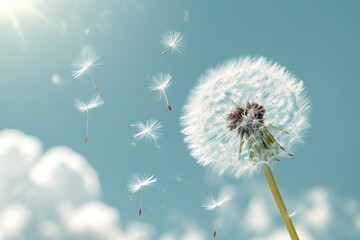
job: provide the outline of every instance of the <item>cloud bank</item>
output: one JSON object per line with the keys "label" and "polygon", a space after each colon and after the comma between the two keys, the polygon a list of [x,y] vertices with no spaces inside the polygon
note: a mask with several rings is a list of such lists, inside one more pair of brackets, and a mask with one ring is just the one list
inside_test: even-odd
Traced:
{"label": "cloud bank", "polygon": [[[203,240],[212,238],[211,227],[213,215],[209,214],[209,219],[198,219],[194,216],[188,216],[180,209],[165,210],[165,221],[170,225],[169,229],[159,233],[152,224],[141,222],[123,222],[118,210],[102,201],[101,196],[101,187],[99,183],[97,173],[83,156],[64,146],[53,147],[45,152],[39,139],[25,134],[17,130],[2,130],[0,134],[0,239],[9,240],[19,239],[24,240],[42,239],[93,240]],[[236,185],[228,184],[223,181],[220,187],[220,192],[227,192],[233,197],[233,203],[229,207],[220,209],[217,222],[218,238],[225,239],[276,240],[289,238],[266,184],[255,180]],[[287,201],[289,210],[296,210],[292,217],[301,240],[329,239],[360,239],[360,205],[358,200],[350,198],[341,197],[328,188],[319,186],[310,189],[297,196],[285,196]],[[208,179],[208,185],[218,184],[215,180]]]}
{"label": "cloud bank", "polygon": [[[351,198],[347,198],[340,196],[327,187],[317,186],[295,196],[290,196],[283,192],[282,193],[288,208],[289,214],[292,218],[300,239],[305,240],[326,239],[330,240],[341,239],[360,239],[359,219],[360,213],[359,201]],[[261,181],[254,179],[249,179],[239,184],[235,185],[231,184],[219,187],[221,192],[227,192],[233,194],[234,204],[230,207],[225,209],[221,209],[220,214],[221,219],[218,234],[222,233],[226,239],[231,239],[231,235],[239,238],[255,240],[267,240],[290,239],[271,194],[265,181]],[[216,185],[216,181],[210,177],[207,181],[211,185]]]}
{"label": "cloud bank", "polygon": [[96,172],[82,156],[65,146],[54,147],[44,153],[41,142],[34,137],[28,136],[18,130],[2,130],[0,136],[0,239],[74,239],[99,240],[108,239],[113,240],[130,239],[151,239],[155,231],[151,225],[144,223],[132,223],[122,226],[119,212],[114,208],[105,204],[100,197],[101,189]]}

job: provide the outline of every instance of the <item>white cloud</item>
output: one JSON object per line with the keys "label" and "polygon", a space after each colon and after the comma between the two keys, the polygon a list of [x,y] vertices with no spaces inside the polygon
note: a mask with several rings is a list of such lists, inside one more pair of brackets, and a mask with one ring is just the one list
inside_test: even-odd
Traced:
{"label": "white cloud", "polygon": [[208,239],[203,231],[199,229],[195,226],[192,227],[187,229],[180,233],[176,233],[175,231],[169,231],[165,233],[160,236],[159,240],[204,240]]}
{"label": "white cloud", "polygon": [[199,240],[206,239],[206,238],[203,232],[197,229],[191,229],[193,230],[188,230],[181,239],[182,240],[195,240],[193,239]]}
{"label": "white cloud", "polygon": [[59,239],[61,235],[62,228],[59,224],[49,220],[45,220],[45,221],[40,222],[38,226],[38,230],[40,234],[41,235],[46,239]]}
{"label": "white cloud", "polygon": [[356,229],[356,230],[360,232],[360,214],[356,216],[355,215],[353,222],[354,220],[354,225]]}
{"label": "white cloud", "polygon": [[[58,207],[58,212],[62,215],[62,219],[69,231],[78,234],[84,234],[89,233],[97,235],[102,236],[103,233],[108,234],[112,234],[112,232],[117,229],[118,215],[115,209],[113,209],[97,201],[90,201],[75,209],[71,204],[64,204]],[[108,235],[107,238],[111,239]],[[108,231],[111,229],[113,231]]]}
{"label": "white cloud", "polygon": [[[114,208],[101,201],[101,187],[99,183],[97,173],[90,165],[83,156],[64,146],[53,147],[44,153],[41,142],[36,138],[15,130],[2,130],[0,136],[0,239],[5,240],[15,239],[28,240],[56,240],[60,239],[75,240],[148,240],[154,239],[171,240],[203,240],[207,239],[194,220],[183,214],[168,213],[168,218],[171,228],[164,234],[160,233],[156,236],[156,230],[152,225],[141,222],[130,222],[122,223],[120,213]],[[182,219],[179,226],[178,219]]]}
{"label": "white cloud", "polygon": [[309,227],[313,228],[318,231],[325,231],[329,225],[332,219],[332,212],[329,199],[329,195],[326,189],[322,188],[317,188],[310,190],[307,194],[306,198],[309,204],[308,208],[304,212],[302,216],[304,221]]}
{"label": "white cloud", "polygon": [[142,223],[129,223],[125,228],[120,225],[120,215],[117,210],[107,205],[100,200],[100,186],[96,172],[82,156],[65,146],[54,147],[45,153],[42,152],[42,146],[39,140],[15,130],[2,130],[0,136],[0,239],[38,239],[76,239],[93,240],[97,239],[120,240],[124,239],[131,240],[139,239],[144,240],[151,239],[155,231],[152,226]]}
{"label": "white cloud", "polygon": [[178,210],[174,209],[167,212],[166,218],[167,222],[174,226],[173,228],[160,235],[159,240],[206,240],[212,233],[205,234],[203,230],[199,226],[199,225],[195,219],[191,217],[186,215],[182,212]]}
{"label": "white cloud", "polygon": [[[354,199],[347,200],[325,187],[315,187],[295,196],[291,196],[287,193],[282,191],[282,195],[286,198],[286,204],[288,209],[295,209],[296,214],[292,218],[299,237],[303,240],[326,239],[330,240],[343,238],[350,239],[360,239],[360,219],[359,202]],[[267,240],[290,239],[269,189],[265,181],[261,181],[253,178],[236,185],[226,185],[219,191],[230,191],[234,193],[232,206],[223,211],[219,214],[222,224],[218,229],[224,236],[230,239],[234,236],[242,239]],[[216,181],[208,181],[209,184],[219,187]],[[223,180],[219,180],[223,185]],[[347,204],[351,206],[345,206]]]}
{"label": "white cloud", "polygon": [[[267,236],[259,237],[252,240],[280,240],[278,239],[285,240],[290,239],[290,238],[288,233],[284,227],[279,227],[274,229],[269,233],[265,235]],[[303,240],[314,240],[313,236],[301,225],[297,225],[296,227],[297,233],[300,239]]]}
{"label": "white cloud", "polygon": [[25,230],[24,229],[28,222],[30,218],[30,214],[29,210],[22,205],[20,204],[14,203],[9,205],[4,209],[3,209],[0,215],[0,239],[4,239],[21,235],[21,232]]}
{"label": "white cloud", "polygon": [[[47,240],[63,239],[72,240],[149,240],[153,239],[168,240],[201,240],[210,239],[212,232],[213,216],[202,220],[186,215],[181,209],[167,210],[165,220],[169,225],[169,229],[163,233],[157,233],[151,224],[136,222],[122,222],[121,215],[117,210],[101,201],[101,189],[96,171],[91,167],[84,157],[65,146],[55,147],[44,153],[41,142],[36,138],[15,130],[2,130],[0,136],[0,239]],[[261,240],[289,239],[288,235],[265,181],[253,180],[249,179],[240,184],[231,185],[220,179],[223,186],[219,191],[231,194],[233,200],[231,206],[218,212],[217,231],[219,236],[223,239],[231,239],[235,238]],[[359,239],[360,233],[360,219],[359,202],[355,199],[345,199],[324,187],[316,187],[296,196],[290,196],[282,191],[282,195],[286,196],[288,209],[300,209],[300,211],[292,218],[301,240],[328,239]],[[219,187],[216,181],[210,181]],[[207,228],[205,232],[201,227]]]}
{"label": "white cloud", "polygon": [[268,208],[264,199],[260,197],[254,197],[254,198],[250,200],[248,208],[245,217],[245,221],[246,229],[257,232],[258,231],[263,232],[269,229],[271,224],[271,220]]}
{"label": "white cloud", "polygon": [[36,184],[42,187],[51,189],[58,188],[67,188],[68,178],[81,178],[77,181],[81,182],[81,186],[89,196],[95,196],[99,194],[100,188],[97,178],[97,174],[82,156],[68,148],[60,145],[59,147],[53,148],[46,152],[30,170],[30,179]]}
{"label": "white cloud", "polygon": [[357,200],[353,199],[348,199],[344,201],[344,211],[348,216],[352,216],[358,212],[359,212],[359,202]]}

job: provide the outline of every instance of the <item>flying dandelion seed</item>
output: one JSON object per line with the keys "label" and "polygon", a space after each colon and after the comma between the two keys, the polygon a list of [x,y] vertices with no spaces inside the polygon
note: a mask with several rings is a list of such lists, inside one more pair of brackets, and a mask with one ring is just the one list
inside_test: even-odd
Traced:
{"label": "flying dandelion seed", "polygon": [[138,140],[141,140],[145,138],[146,140],[151,141],[156,143],[159,140],[160,136],[160,131],[162,127],[161,123],[154,119],[150,119],[144,125],[142,122],[138,122],[134,124],[131,124],[129,125],[136,128],[140,131],[134,135],[134,138]]}
{"label": "flying dandelion seed", "polygon": [[98,96],[94,96],[91,100],[86,103],[79,100],[75,100],[75,107],[81,112],[86,112],[87,118],[86,128],[86,132],[84,140],[84,144],[87,144],[89,127],[89,111],[92,109],[102,106],[104,103],[104,102],[101,97],[97,95]]}
{"label": "flying dandelion seed", "polygon": [[211,211],[215,210],[214,229],[213,233],[213,237],[216,237],[217,232],[216,230],[217,226],[218,208],[220,208],[229,205],[229,204],[231,201],[231,196],[226,194],[221,194],[216,198],[211,195],[212,196],[207,197],[203,203],[203,207],[208,210]]}
{"label": "flying dandelion seed", "polygon": [[142,213],[142,202],[143,198],[142,193],[143,191],[141,190],[145,187],[149,187],[153,186],[156,183],[157,179],[153,176],[155,175],[148,175],[141,177],[138,175],[132,175],[128,181],[128,188],[131,193],[135,193],[140,191],[140,200],[138,214],[140,217]]}
{"label": "flying dandelion seed", "polygon": [[74,57],[72,64],[72,65],[74,69],[72,73],[72,75],[75,79],[84,77],[85,76],[89,76],[90,79],[97,94],[100,92],[96,85],[91,73],[99,64],[100,66],[100,64],[96,62],[98,61],[99,57],[96,52],[92,49],[91,48],[87,48],[78,55]]}
{"label": "flying dandelion seed", "polygon": [[168,110],[171,111],[172,109],[172,108],[168,100],[168,98],[166,92],[167,88],[171,85],[171,81],[172,77],[169,73],[158,73],[158,74],[153,76],[152,78],[152,82],[150,86],[150,90],[159,92],[160,96],[160,100],[163,96],[164,97],[167,105]]}
{"label": "flying dandelion seed", "polygon": [[281,157],[292,156],[292,148],[296,143],[301,141],[305,129],[309,127],[308,115],[310,110],[310,105],[302,81],[297,79],[283,67],[264,58],[243,57],[239,59],[229,61],[218,67],[208,70],[191,93],[187,103],[184,108],[184,114],[181,118],[181,122],[184,127],[182,131],[192,155],[201,165],[210,167],[220,174],[227,173],[237,178],[245,174],[250,175],[263,169],[265,175],[280,211],[282,217],[292,239],[298,239],[296,232],[286,210],[269,167],[273,162]]}
{"label": "flying dandelion seed", "polygon": [[180,53],[184,52],[185,45],[185,41],[183,37],[180,32],[173,30],[169,30],[167,31],[161,35],[160,40],[160,42],[164,49],[161,54],[163,54],[167,52],[167,51],[171,51],[171,53]]}

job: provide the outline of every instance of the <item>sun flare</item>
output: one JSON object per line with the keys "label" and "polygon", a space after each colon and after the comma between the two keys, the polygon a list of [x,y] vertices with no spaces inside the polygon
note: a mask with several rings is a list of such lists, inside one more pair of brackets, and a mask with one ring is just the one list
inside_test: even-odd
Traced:
{"label": "sun flare", "polygon": [[22,8],[26,6],[26,1],[22,0],[0,0],[0,12],[3,13],[12,13],[16,12]]}
{"label": "sun flare", "polygon": [[28,0],[0,0],[0,26],[3,21],[5,25],[10,22],[15,33],[24,47],[26,45],[25,36],[24,38],[23,28],[27,28],[28,26],[27,22],[29,22],[23,18],[35,18],[56,30],[58,29],[53,22],[48,19],[38,10],[37,6],[35,6],[38,1]]}

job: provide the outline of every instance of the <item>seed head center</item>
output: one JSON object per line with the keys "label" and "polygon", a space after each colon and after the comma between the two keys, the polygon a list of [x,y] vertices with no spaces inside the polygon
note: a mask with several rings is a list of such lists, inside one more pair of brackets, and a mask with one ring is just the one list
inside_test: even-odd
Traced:
{"label": "seed head center", "polygon": [[261,105],[257,103],[253,102],[246,102],[243,106],[238,106],[234,109],[227,115],[228,127],[231,132],[237,130],[239,135],[243,136],[245,134],[249,135],[254,132],[261,127],[264,123],[265,108]]}

